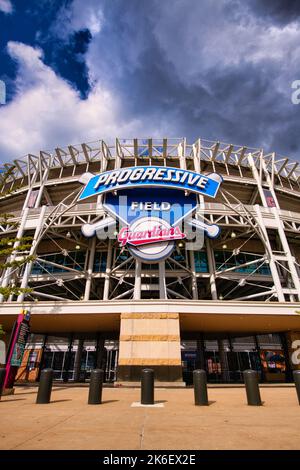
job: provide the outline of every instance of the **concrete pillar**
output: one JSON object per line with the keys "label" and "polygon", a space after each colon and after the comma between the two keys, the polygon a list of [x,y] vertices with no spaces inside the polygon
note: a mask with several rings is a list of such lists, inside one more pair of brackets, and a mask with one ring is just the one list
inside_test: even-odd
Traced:
{"label": "concrete pillar", "polygon": [[74,368],[74,381],[77,382],[80,380],[81,363],[82,355],[83,351],[84,341],[83,339],[79,339],[78,344],[77,350],[75,355]]}
{"label": "concrete pillar", "polygon": [[227,354],[225,350],[224,344],[224,340],[218,340],[218,345],[219,355],[221,367],[222,381],[227,382],[229,382],[230,375],[229,374],[229,369],[228,371],[229,366],[228,365]]}
{"label": "concrete pillar", "polygon": [[163,382],[180,382],[184,385],[182,379],[179,313],[123,313],[121,317],[118,370],[118,382],[140,382],[141,370],[148,367],[154,369],[156,381]]}

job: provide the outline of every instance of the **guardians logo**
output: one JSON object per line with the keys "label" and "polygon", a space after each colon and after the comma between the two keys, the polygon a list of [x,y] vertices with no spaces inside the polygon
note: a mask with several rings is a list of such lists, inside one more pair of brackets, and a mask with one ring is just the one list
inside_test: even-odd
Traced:
{"label": "guardians logo", "polygon": [[204,195],[214,199],[218,191],[222,180],[221,176],[215,173],[204,175],[194,172],[175,168],[151,166],[146,167],[141,166],[110,171],[95,175],[86,173],[80,178],[80,182],[86,184],[78,200],[82,200],[95,196],[102,196],[102,206],[109,217],[95,224],[84,224],[82,228],[83,234],[88,237],[94,236],[97,231],[117,220],[121,226],[118,239],[122,247],[126,246],[133,256],[149,262],[159,261],[164,259],[171,254],[176,240],[182,240],[186,238],[186,233],[178,226],[184,219],[189,226],[206,233],[211,238],[217,237],[220,230],[216,224],[207,224],[203,219],[192,217],[198,207],[199,195]]}

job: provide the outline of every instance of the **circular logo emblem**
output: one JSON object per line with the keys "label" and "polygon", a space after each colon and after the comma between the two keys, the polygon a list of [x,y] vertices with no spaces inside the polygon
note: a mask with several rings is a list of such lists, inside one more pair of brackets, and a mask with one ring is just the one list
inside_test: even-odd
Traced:
{"label": "circular logo emblem", "polygon": [[[174,240],[168,240],[164,241],[163,239],[166,234],[170,232],[171,227],[169,223],[157,217],[145,217],[137,220],[132,223],[129,228],[130,232],[132,235],[132,239],[136,240],[136,245],[131,244],[129,239],[128,245],[128,249],[132,255],[146,262],[151,262],[160,261],[168,257],[171,253],[174,247]],[[149,239],[149,243],[145,243],[138,245],[138,240],[145,239],[145,233],[151,234],[152,238]]]}

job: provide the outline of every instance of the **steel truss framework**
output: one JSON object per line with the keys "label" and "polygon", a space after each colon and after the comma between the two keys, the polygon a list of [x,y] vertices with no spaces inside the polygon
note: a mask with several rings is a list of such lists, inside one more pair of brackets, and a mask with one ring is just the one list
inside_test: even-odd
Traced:
{"label": "steel truss framework", "polygon": [[[65,300],[167,298],[199,299],[300,301],[299,265],[293,251],[300,238],[300,213],[280,209],[279,195],[292,196],[296,201],[300,196],[300,165],[273,153],[265,155],[263,150],[197,139],[195,143],[189,144],[183,139],[116,139],[113,144],[102,141],[59,148],[52,153],[41,151],[39,155],[29,155],[14,162],[14,168],[3,190],[1,201],[8,207],[18,196],[22,202],[18,211],[8,211],[13,215],[8,223],[0,227],[1,237],[13,234],[19,238],[28,232],[34,235],[30,254],[36,254],[35,264],[29,263],[21,270],[9,268],[2,273],[1,286],[13,284],[32,288],[26,299]],[[78,196],[82,188],[78,181],[79,176],[86,171],[95,173],[123,167],[150,164],[178,167],[204,173],[216,172],[222,174],[225,182],[215,203],[199,198],[199,205],[204,208],[204,214],[200,212],[195,216],[222,227],[222,237],[214,243],[207,239],[204,248],[208,266],[207,273],[196,270],[194,252],[177,245],[176,251],[166,261],[151,265],[144,264],[130,256],[126,250],[120,250],[115,239],[84,239],[79,232],[83,223],[93,223],[105,217],[100,198],[89,203],[78,203]],[[95,272],[95,260],[98,253],[106,254],[106,270]],[[216,267],[214,252],[219,249],[227,252],[223,265]],[[248,255],[252,258],[238,265],[228,266],[234,256]],[[78,264],[75,253],[78,248],[84,253],[84,260]],[[19,258],[18,241],[9,261]],[[26,294],[20,294],[17,299],[11,296],[9,300],[23,301]],[[247,245],[255,241],[255,251],[249,252]],[[267,265],[269,273],[262,275],[260,268]],[[17,220],[19,224],[17,232],[11,223]],[[62,261],[54,255],[63,255],[68,264]],[[271,195],[274,207],[267,207]],[[33,267],[41,267],[37,275]],[[242,191],[247,186],[246,197]],[[112,227],[111,235],[117,229]]]}

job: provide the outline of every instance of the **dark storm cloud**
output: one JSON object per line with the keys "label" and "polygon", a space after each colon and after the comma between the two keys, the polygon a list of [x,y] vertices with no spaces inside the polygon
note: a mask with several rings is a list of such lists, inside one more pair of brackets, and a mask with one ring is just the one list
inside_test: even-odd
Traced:
{"label": "dark storm cloud", "polygon": [[[199,64],[196,56],[195,63],[185,62],[184,55],[188,53],[180,44],[180,37],[193,46],[193,38],[189,39],[190,31],[199,23],[199,34],[205,34],[215,25],[209,24],[200,26],[204,18],[209,23],[213,16],[207,6],[201,5],[204,17],[200,17],[201,10],[198,3],[193,2],[195,15],[190,15],[185,18],[181,17],[182,1],[167,2],[170,6],[168,18],[163,17],[166,13],[158,2],[142,2],[138,1],[124,2],[103,2],[105,22],[99,40],[91,45],[92,58],[99,57],[98,75],[103,82],[120,94],[124,111],[129,119],[134,117],[142,120],[145,126],[145,134],[154,123],[168,135],[179,136],[186,135],[191,141],[199,136],[210,139],[216,139],[254,147],[264,147],[284,153],[299,152],[300,139],[295,130],[300,119],[300,106],[292,105],[290,98],[291,92],[290,85],[297,76],[284,77],[283,90],[275,84],[278,74],[278,67],[288,67],[288,60],[285,65],[268,58],[268,51],[262,51],[266,58],[257,62],[245,56],[235,61],[230,50],[226,51],[228,58],[209,44],[203,53],[201,39],[194,47],[199,49]],[[256,22],[256,16],[247,17],[242,3],[234,2],[225,2],[222,19],[224,28],[231,24],[231,13],[234,6],[236,18],[241,18],[244,24]],[[166,46],[155,32],[158,20],[165,29],[168,41]],[[264,19],[266,29],[272,27],[272,19]],[[270,10],[270,15],[279,14],[279,1],[277,7]],[[175,62],[183,63],[179,74]],[[178,44],[178,51],[174,51],[172,43]],[[259,14],[263,11],[253,7],[253,11]],[[249,44],[249,52],[255,47]]]}
{"label": "dark storm cloud", "polygon": [[[82,121],[62,122],[58,131],[50,118],[37,141],[43,142],[43,134],[61,138],[67,128],[85,122],[84,132],[93,127],[93,135],[86,135],[85,140],[93,139],[98,125],[97,138],[103,131],[103,122],[112,133],[111,137],[186,136],[190,142],[199,137],[276,151],[294,158],[300,156],[300,134],[298,130],[300,119],[300,105],[292,105],[292,82],[300,78],[299,62],[300,58],[300,2],[272,0],[200,0],[154,0],[150,2],[139,0],[84,0],[70,0],[56,1],[57,11],[53,10],[47,28],[41,18],[41,7],[33,8],[37,0],[30,4],[36,30],[11,37],[9,22],[6,27],[6,41],[10,39],[42,48],[44,54],[42,60],[75,90],[79,90],[81,101],[75,106],[86,110]],[[50,103],[53,115],[57,116],[54,99]],[[77,116],[77,109],[72,110],[72,103],[68,116]],[[52,142],[49,137],[47,147],[66,143]],[[17,54],[30,55],[28,50],[21,49]],[[30,72],[31,62],[28,58],[27,63]],[[25,25],[29,21],[25,11]],[[31,77],[26,73],[27,85]],[[122,135],[122,129],[126,129],[127,135]]]}
{"label": "dark storm cloud", "polygon": [[256,14],[282,24],[286,24],[293,21],[297,20],[298,22],[300,15],[300,4],[299,0],[248,0],[248,4],[250,9]]}

